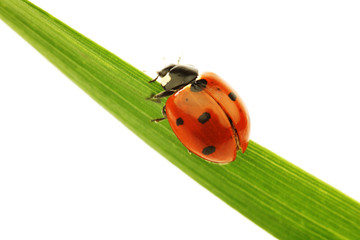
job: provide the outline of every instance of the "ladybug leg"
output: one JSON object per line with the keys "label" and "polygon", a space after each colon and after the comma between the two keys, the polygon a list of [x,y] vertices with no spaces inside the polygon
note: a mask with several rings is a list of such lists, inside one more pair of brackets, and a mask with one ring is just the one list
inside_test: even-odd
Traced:
{"label": "ladybug leg", "polygon": [[151,122],[156,122],[157,123],[166,119],[164,116],[163,118],[153,119],[152,118]]}
{"label": "ladybug leg", "polygon": [[152,119],[151,122],[159,122],[163,120],[167,119],[165,105],[162,109],[162,113],[163,117],[161,118],[156,119]]}
{"label": "ladybug leg", "polygon": [[170,96],[171,95],[177,91],[173,90],[167,90],[169,91],[164,91],[152,96],[149,98],[147,99],[150,100],[154,100]]}

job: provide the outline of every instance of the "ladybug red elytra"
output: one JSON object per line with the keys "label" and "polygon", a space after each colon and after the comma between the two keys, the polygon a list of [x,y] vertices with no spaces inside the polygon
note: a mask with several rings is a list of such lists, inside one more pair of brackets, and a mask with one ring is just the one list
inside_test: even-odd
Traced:
{"label": "ladybug red elytra", "polygon": [[188,150],[206,160],[217,163],[228,163],[234,161],[238,150],[245,152],[249,142],[250,122],[248,112],[243,102],[235,91],[215,73],[206,72],[198,77],[198,70],[190,65],[172,64],[158,71],[158,76],[149,82],[154,82],[160,77],[160,82],[165,91],[151,97],[152,100],[170,96],[167,100],[162,112],[164,117],[151,120],[157,122],[168,119],[170,125],[175,134]]}

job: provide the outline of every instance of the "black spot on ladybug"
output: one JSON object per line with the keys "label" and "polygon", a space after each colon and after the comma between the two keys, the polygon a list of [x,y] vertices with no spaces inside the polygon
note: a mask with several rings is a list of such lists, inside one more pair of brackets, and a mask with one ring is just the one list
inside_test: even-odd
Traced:
{"label": "black spot on ladybug", "polygon": [[215,152],[216,148],[213,146],[208,146],[204,148],[202,152],[204,155],[209,155]]}
{"label": "black spot on ladybug", "polygon": [[221,91],[221,89],[219,88],[216,89],[219,91]]}
{"label": "black spot on ladybug", "polygon": [[235,101],[237,97],[233,92],[232,92],[228,94],[229,98],[233,101]]}
{"label": "black spot on ladybug", "polygon": [[178,118],[176,121],[176,124],[177,126],[185,124],[184,123],[184,122],[182,118]]}
{"label": "black spot on ladybug", "polygon": [[206,88],[207,84],[207,81],[205,79],[202,79],[198,80],[191,84],[190,90],[193,92],[199,92]]}
{"label": "black spot on ladybug", "polygon": [[188,98],[186,98],[185,101],[188,102]]}
{"label": "black spot on ladybug", "polygon": [[207,122],[211,117],[211,116],[208,112],[204,112],[198,119],[199,122],[203,124]]}

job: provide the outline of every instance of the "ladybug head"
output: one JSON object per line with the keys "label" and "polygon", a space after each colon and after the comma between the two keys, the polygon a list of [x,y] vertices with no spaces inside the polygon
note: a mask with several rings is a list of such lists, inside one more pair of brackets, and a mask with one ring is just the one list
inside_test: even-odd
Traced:
{"label": "ladybug head", "polygon": [[160,82],[162,86],[166,91],[171,90],[175,90],[179,89],[184,86],[185,86],[194,81],[195,81],[198,75],[198,70],[192,66],[190,65],[171,64],[164,68],[160,71],[158,71],[158,76],[162,78],[161,79]]}

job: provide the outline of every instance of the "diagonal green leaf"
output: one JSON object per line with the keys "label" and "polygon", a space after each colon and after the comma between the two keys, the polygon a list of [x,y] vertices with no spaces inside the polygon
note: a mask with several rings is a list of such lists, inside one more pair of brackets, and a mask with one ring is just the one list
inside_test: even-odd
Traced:
{"label": "diagonal green leaf", "polygon": [[204,161],[193,155],[189,155],[173,134],[167,122],[154,125],[148,120],[158,116],[162,106],[143,100],[148,96],[161,90],[161,86],[147,84],[149,77],[98,45],[75,31],[50,15],[27,1],[21,0],[0,0],[0,18],[16,31],[81,88],[148,144],[191,177],[228,204],[264,229],[279,238],[286,239],[360,239],[360,204],[337,190],[307,173],[259,145],[251,141],[245,154],[240,154],[235,162],[227,165],[217,165]]}

